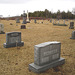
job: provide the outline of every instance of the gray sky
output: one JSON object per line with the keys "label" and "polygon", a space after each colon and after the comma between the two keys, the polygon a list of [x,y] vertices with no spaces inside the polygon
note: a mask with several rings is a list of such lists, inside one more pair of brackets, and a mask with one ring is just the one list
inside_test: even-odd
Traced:
{"label": "gray sky", "polygon": [[32,0],[0,0],[0,4],[16,4],[20,3],[18,4],[22,3],[26,3]]}
{"label": "gray sky", "polygon": [[28,9],[29,12],[31,12],[39,10],[40,12],[40,10],[43,11],[46,9],[51,10],[49,11],[56,12],[58,10],[63,11],[67,11],[70,10],[71,12],[74,7],[75,9],[75,0],[0,0],[0,15],[3,15],[5,18],[7,16],[8,18],[8,15],[12,16],[21,15],[23,13],[24,9],[26,13]]}

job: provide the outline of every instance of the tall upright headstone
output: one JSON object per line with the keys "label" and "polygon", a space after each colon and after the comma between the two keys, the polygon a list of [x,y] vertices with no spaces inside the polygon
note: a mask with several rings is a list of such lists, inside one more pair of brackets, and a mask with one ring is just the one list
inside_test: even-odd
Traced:
{"label": "tall upright headstone", "polygon": [[64,58],[60,58],[61,47],[61,43],[59,42],[53,41],[55,42],[47,42],[36,45],[35,44],[34,51],[34,63],[29,64],[29,70],[32,70],[34,72],[39,73],[43,72],[48,69],[54,67],[61,65],[65,63],[65,59]]}
{"label": "tall upright headstone", "polygon": [[69,39],[75,39],[75,31],[72,31],[72,37]]}
{"label": "tall upright headstone", "polygon": [[65,20],[63,20],[63,24],[65,24]]}
{"label": "tall upright headstone", "polygon": [[60,21],[58,19],[58,25]]}
{"label": "tall upright headstone", "polygon": [[52,19],[50,19],[50,23],[52,23]]}
{"label": "tall upright headstone", "polygon": [[23,46],[24,44],[23,40],[22,42],[21,39],[21,32],[8,32],[10,33],[6,33],[6,43],[4,43],[4,47],[7,48],[12,47],[16,47],[16,42],[17,44],[17,46]]}
{"label": "tall upright headstone", "polygon": [[30,23],[29,18],[29,14],[27,9],[27,18],[26,22],[29,23]]}
{"label": "tall upright headstone", "polygon": [[18,17],[16,20],[16,23],[20,23],[20,19]]}
{"label": "tall upright headstone", "polygon": [[70,22],[70,26],[69,29],[74,29],[74,22]]}
{"label": "tall upright headstone", "polygon": [[26,15],[24,10],[23,15],[23,20],[22,24],[26,24]]}
{"label": "tall upright headstone", "polygon": [[4,25],[0,23],[0,34],[4,34],[5,33],[4,30]]}
{"label": "tall upright headstone", "polygon": [[34,23],[37,23],[36,20],[37,19],[34,19]]}

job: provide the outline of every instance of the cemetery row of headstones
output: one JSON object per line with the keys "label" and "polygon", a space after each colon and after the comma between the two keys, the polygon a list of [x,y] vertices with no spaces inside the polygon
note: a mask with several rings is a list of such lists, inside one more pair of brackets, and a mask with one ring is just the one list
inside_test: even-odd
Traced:
{"label": "cemetery row of headstones", "polygon": [[[29,18],[28,9],[27,12],[27,21],[26,18],[25,10],[23,13],[23,20],[22,24],[30,23]],[[16,20],[16,23],[20,23],[20,21],[18,17]]]}

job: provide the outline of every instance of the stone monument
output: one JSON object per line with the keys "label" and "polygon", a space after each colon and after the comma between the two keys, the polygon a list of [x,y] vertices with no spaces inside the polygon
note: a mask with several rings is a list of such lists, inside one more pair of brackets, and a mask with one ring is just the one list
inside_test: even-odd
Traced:
{"label": "stone monument", "polygon": [[27,18],[26,22],[29,23],[30,23],[29,18],[29,14],[27,9]]}
{"label": "stone monument", "polygon": [[16,23],[20,23],[20,19],[18,17],[16,20]]}
{"label": "stone monument", "polygon": [[70,26],[69,29],[74,29],[74,22],[70,22]]}
{"label": "stone monument", "polygon": [[23,20],[22,24],[26,24],[26,15],[24,10],[23,16]]}
{"label": "stone monument", "polygon": [[63,20],[63,24],[65,24],[65,20]]}
{"label": "stone monument", "polygon": [[26,29],[26,26],[25,25],[21,25],[21,29]]}
{"label": "stone monument", "polygon": [[61,47],[61,43],[59,42],[53,41],[55,42],[47,42],[36,45],[35,44],[34,51],[34,63],[29,64],[29,70],[32,70],[34,72],[39,73],[43,72],[48,69],[54,67],[61,65],[65,63],[65,59],[64,58],[60,58]]}
{"label": "stone monument", "polygon": [[5,33],[4,30],[4,25],[0,23],[0,34],[4,34]]}
{"label": "stone monument", "polygon": [[10,33],[6,33],[6,43],[4,43],[4,47],[7,48],[12,47],[16,47],[16,43],[17,45],[18,46],[23,46],[24,44],[23,40],[22,42],[21,39],[21,32],[8,32]]}
{"label": "stone monument", "polygon": [[52,19],[50,19],[50,23],[52,23]]}
{"label": "stone monument", "polygon": [[72,31],[72,37],[69,39],[75,39],[75,31]]}
{"label": "stone monument", "polygon": [[58,21],[58,25],[60,23],[59,19]]}
{"label": "stone monument", "polygon": [[37,23],[36,20],[37,19],[34,19],[34,23]]}

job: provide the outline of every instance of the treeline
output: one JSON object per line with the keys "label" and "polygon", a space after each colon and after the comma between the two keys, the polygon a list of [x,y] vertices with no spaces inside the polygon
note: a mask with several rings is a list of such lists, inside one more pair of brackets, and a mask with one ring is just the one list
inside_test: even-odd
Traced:
{"label": "treeline", "polygon": [[60,10],[59,10],[55,13],[53,13],[50,11],[46,9],[43,11],[34,11],[32,14],[30,11],[29,16],[30,17],[38,17],[47,18],[51,18],[64,19],[75,19],[75,15],[71,12],[70,11],[64,12],[66,11],[60,12]]}

